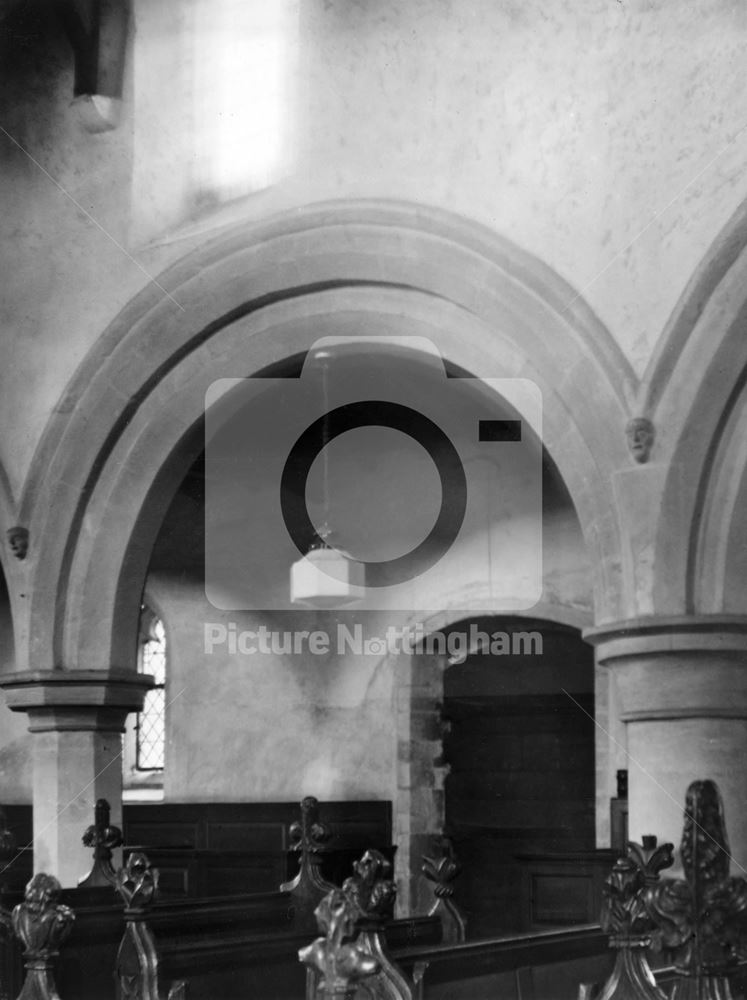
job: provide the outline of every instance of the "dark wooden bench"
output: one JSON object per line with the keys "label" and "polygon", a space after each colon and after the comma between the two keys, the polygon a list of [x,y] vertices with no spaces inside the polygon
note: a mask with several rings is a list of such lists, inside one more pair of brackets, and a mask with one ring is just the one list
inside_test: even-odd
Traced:
{"label": "dark wooden bench", "polygon": [[[125,855],[132,850],[144,851],[161,873],[160,889],[163,895],[217,896],[273,891],[296,874],[297,861],[288,832],[298,816],[298,802],[267,803],[153,803],[124,805],[122,831]],[[322,861],[323,876],[337,885],[349,874],[353,862],[369,847],[375,847],[393,859],[391,802],[385,801],[324,802],[324,819],[331,833]],[[33,826],[31,805],[5,806],[6,827],[15,839],[16,849],[0,879],[0,886],[21,892],[33,873]]]}
{"label": "dark wooden bench", "polygon": [[[26,982],[19,1000],[49,1000],[52,996],[50,964],[64,937],[70,936],[60,958],[58,978],[64,1000],[105,1000],[116,993],[110,974],[115,970],[117,1000],[247,1000],[333,1000],[498,1000],[587,1000],[610,995],[648,1000],[664,996],[656,987],[645,954],[653,940],[664,940],[675,963],[654,969],[660,985],[699,999],[729,995],[729,980],[740,997],[745,979],[747,879],[729,876],[727,843],[719,792],[712,781],[699,781],[690,786],[682,845],[684,879],[661,879],[658,873],[672,862],[672,844],[657,846],[655,837],[628,846],[628,856],[617,861],[605,885],[602,925],[499,937],[484,941],[438,944],[442,924],[436,916],[391,922],[386,913],[395,893],[387,860],[378,851],[367,852],[342,888],[333,887],[314,909],[322,934],[309,944],[308,908],[325,888],[313,846],[319,825],[306,823],[300,876],[279,892],[212,900],[187,898],[155,901],[156,876],[145,858],[133,853],[117,878],[117,887],[126,903],[124,912],[112,904],[111,887],[78,889],[63,897],[79,902],[76,943],[71,913],[60,900],[59,887],[34,908],[34,883],[53,884],[47,875],[35,875],[14,928],[29,950]],[[693,929],[710,946],[706,958],[691,946]],[[125,926],[114,962],[111,956],[112,934]],[[297,961],[299,945],[308,973]]]}
{"label": "dark wooden bench", "polygon": [[[297,874],[278,891],[204,898],[170,897],[147,900],[147,929],[137,931],[150,939],[161,984],[188,979],[192,997],[243,996],[259,991],[271,996],[279,989],[301,996],[305,976],[297,961],[297,950],[307,942],[315,926],[312,909],[331,887],[322,874],[323,848],[334,836],[334,831],[318,821],[318,804],[310,798],[302,803],[301,820],[291,825],[285,843],[295,849]],[[94,851],[94,866],[79,888],[58,892],[55,904],[69,907],[77,914],[57,964],[56,978],[61,995],[83,1000],[101,1000],[115,995],[115,968],[131,963],[122,975],[137,975],[140,959],[131,925],[143,922],[144,902],[125,907],[114,889],[115,873],[111,865],[112,850],[121,841],[121,832],[110,826],[107,803],[97,803],[95,824],[86,831],[85,841]],[[440,941],[442,923],[438,916],[395,922],[389,932],[395,946]],[[22,977],[20,948],[6,937],[0,940],[0,986],[14,1000]],[[5,894],[6,913],[23,899],[17,890]],[[137,853],[128,851],[128,867]]]}
{"label": "dark wooden bench", "polygon": [[[188,1000],[244,1000],[248,997],[287,997],[302,1000],[306,975],[297,960],[298,951],[313,935],[308,914],[299,915],[290,892],[270,893],[208,899],[166,899],[155,902],[144,911],[153,941],[162,993],[166,997],[174,982],[189,981]],[[126,936],[123,904],[110,889],[81,890],[62,890],[57,901],[73,909],[76,919],[55,963],[55,977],[62,1000],[105,1000],[117,996],[115,976],[119,947]],[[441,937],[441,923],[437,917],[419,917],[393,922],[386,931],[394,950],[436,943]],[[23,978],[21,951],[16,941],[4,955],[10,959],[0,994],[4,991],[10,1000],[15,1000]],[[8,909],[21,901],[19,895],[4,896]],[[124,975],[132,974],[132,968],[124,968]]]}
{"label": "dark wooden bench", "polygon": [[[125,928],[117,958],[117,975],[120,982],[138,983],[138,996],[186,996],[191,1000],[244,1000],[249,997],[301,999],[305,989],[305,972],[298,962],[298,950],[308,943],[314,924],[310,908],[318,903],[321,895],[309,893],[307,885],[293,883],[295,888],[261,897],[229,897],[221,900],[169,900],[153,903],[155,875],[144,856],[132,854],[119,877],[120,888],[127,903],[124,913]],[[439,917],[429,916],[389,921],[383,931],[391,949],[438,943],[443,929]]]}
{"label": "dark wooden bench", "polygon": [[[144,852],[160,873],[161,894],[184,894],[194,896],[210,896],[272,891],[295,875],[297,867],[289,832],[298,817],[298,803],[169,803],[126,805],[123,809],[123,836],[126,854],[132,850]],[[387,801],[324,802],[323,815],[329,834],[322,860],[322,873],[330,882],[338,884],[349,874],[353,862],[369,847],[375,847],[393,858],[391,804]]]}
{"label": "dark wooden bench", "polygon": [[403,949],[396,957],[399,964],[410,978],[421,984],[422,996],[430,1000],[548,1000],[575,1000],[579,982],[589,979],[603,981],[611,970],[613,961],[606,936],[597,924],[577,928],[529,933],[446,946]]}
{"label": "dark wooden bench", "polygon": [[[311,911],[329,886],[322,877],[316,841],[320,826],[309,812],[300,826],[301,873],[281,891],[215,898],[155,898],[154,876],[146,861],[137,870],[137,854],[131,854],[118,882],[128,903],[124,910],[111,885],[89,886],[59,893],[59,903],[72,908],[77,916],[57,962],[56,979],[62,1000],[104,1000],[128,995],[193,1000],[263,1000],[300,1000],[307,988],[306,972],[298,961],[298,952],[313,937]],[[569,999],[581,979],[603,978],[611,962],[606,937],[598,927],[495,939],[467,944],[441,944],[442,924],[438,916],[412,918],[401,922],[381,918],[364,908],[362,930],[369,949],[378,954],[385,952],[407,980],[405,997],[443,1000],[447,997],[500,997],[543,1000],[545,985],[563,989]],[[98,869],[105,881],[114,878],[104,850],[96,848]],[[371,899],[378,898],[375,880],[368,887]],[[381,869],[387,860],[376,851],[367,854],[379,857]],[[100,826],[106,830],[107,817],[99,816]]]}

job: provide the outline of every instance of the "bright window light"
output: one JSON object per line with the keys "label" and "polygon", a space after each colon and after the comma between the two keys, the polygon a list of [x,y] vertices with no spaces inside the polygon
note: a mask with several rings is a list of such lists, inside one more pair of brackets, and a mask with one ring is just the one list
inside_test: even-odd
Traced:
{"label": "bright window light", "polygon": [[232,198],[269,186],[280,177],[289,158],[291,93],[298,29],[298,0],[198,0],[196,7],[195,95],[196,177],[197,194],[206,200]]}

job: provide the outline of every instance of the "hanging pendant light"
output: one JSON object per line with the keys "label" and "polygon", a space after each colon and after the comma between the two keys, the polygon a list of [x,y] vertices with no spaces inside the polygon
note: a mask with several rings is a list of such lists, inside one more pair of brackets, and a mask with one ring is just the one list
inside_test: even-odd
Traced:
{"label": "hanging pendant light", "polygon": [[291,568],[291,601],[295,604],[301,604],[322,609],[339,607],[357,602],[363,597],[362,589],[365,585],[365,567],[342,550],[323,544],[310,549],[306,555],[294,563]]}
{"label": "hanging pendant light", "polygon": [[328,369],[331,356],[330,351],[324,350],[317,353],[313,361],[322,361],[322,391],[323,397],[322,456],[324,521],[317,534],[317,538],[305,555],[292,564],[290,575],[290,595],[292,603],[322,609],[335,608],[355,603],[364,597],[365,577],[365,565],[355,559],[344,550],[333,545],[334,533],[329,524],[329,460],[327,450],[329,442],[329,426]]}

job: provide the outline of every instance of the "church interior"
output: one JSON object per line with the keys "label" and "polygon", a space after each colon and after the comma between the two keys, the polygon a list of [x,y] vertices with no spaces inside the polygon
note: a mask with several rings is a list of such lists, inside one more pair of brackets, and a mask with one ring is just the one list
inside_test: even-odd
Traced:
{"label": "church interior", "polygon": [[[29,913],[56,912],[62,941],[56,979],[62,1000],[112,997],[124,999],[442,998],[727,1000],[747,957],[747,786],[740,769],[747,743],[747,7],[736,0],[583,0],[558,6],[524,0],[0,0],[0,919],[0,1000],[26,990],[11,923],[31,955]],[[305,979],[295,952],[317,934],[313,911],[330,950],[337,887],[352,873],[363,882],[385,873],[395,972],[378,951],[380,924],[362,921],[354,965],[376,988],[333,981],[328,951],[305,952],[322,980]],[[626,896],[626,940],[661,945],[657,880],[662,867],[693,892],[686,959],[650,958],[658,978],[602,988],[622,935],[609,901],[630,877],[650,927]],[[693,886],[702,871],[736,895],[725,945]],[[129,989],[125,967],[160,946],[159,983]],[[37,905],[25,884],[52,875]],[[155,945],[140,925],[151,902]]]}

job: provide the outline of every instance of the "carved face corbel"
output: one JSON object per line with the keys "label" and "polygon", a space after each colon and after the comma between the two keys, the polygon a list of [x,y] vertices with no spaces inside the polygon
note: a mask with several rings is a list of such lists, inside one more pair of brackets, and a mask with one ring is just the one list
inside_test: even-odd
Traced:
{"label": "carved face corbel", "polygon": [[29,533],[27,528],[20,526],[14,526],[7,531],[7,536],[10,547],[15,557],[21,561],[25,559],[28,551]]}
{"label": "carved face corbel", "polygon": [[638,463],[643,464],[647,462],[654,442],[655,433],[654,424],[646,417],[633,417],[626,426],[626,435],[629,449],[634,460]]}

